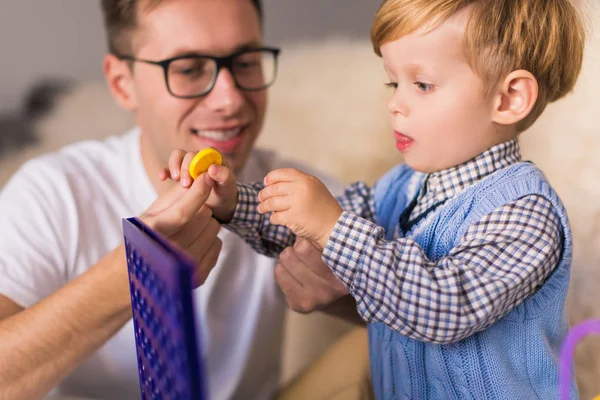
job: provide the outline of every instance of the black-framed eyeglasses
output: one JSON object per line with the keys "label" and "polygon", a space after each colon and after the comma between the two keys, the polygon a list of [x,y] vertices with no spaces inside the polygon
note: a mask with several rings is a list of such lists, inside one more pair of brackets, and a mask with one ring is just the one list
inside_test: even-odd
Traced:
{"label": "black-framed eyeglasses", "polygon": [[249,49],[242,50],[225,57],[217,57],[202,55],[179,56],[159,61],[154,61],[136,58],[132,56],[115,54],[120,59],[135,62],[140,62],[157,65],[163,68],[166,86],[170,94],[179,98],[194,98],[203,96],[209,93],[214,86],[221,68],[225,68],[230,71],[238,88],[245,91],[257,91],[265,89],[274,83],[277,73],[277,62],[280,49],[268,47]]}

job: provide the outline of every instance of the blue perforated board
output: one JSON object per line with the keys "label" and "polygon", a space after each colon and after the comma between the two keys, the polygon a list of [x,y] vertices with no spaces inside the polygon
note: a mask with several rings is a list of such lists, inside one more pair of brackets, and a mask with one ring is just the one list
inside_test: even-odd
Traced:
{"label": "blue perforated board", "polygon": [[194,265],[187,255],[168,243],[165,239],[145,225],[137,218],[123,219],[123,229],[129,275],[132,309],[136,343],[141,394],[142,399],[158,399],[198,400],[207,399],[206,381],[198,346],[192,298],[192,270]]}

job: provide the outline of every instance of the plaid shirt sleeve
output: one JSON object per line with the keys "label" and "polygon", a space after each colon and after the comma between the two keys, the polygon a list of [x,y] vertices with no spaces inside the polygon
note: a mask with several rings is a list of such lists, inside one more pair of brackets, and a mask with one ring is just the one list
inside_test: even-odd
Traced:
{"label": "plaid shirt sleeve", "polygon": [[323,260],[346,286],[357,301],[359,314],[368,322],[382,322],[404,335],[418,340],[436,343],[449,343],[461,340],[488,327],[536,291],[557,266],[562,248],[562,225],[550,202],[541,196],[530,195],[497,209],[470,227],[456,247],[445,257],[434,262],[428,259],[416,242],[408,237],[390,241],[384,240],[384,229],[370,221],[348,212],[341,215],[323,253]]}
{"label": "plaid shirt sleeve", "polygon": [[356,182],[346,188],[345,192],[340,196],[336,197],[343,210],[350,212],[359,217],[371,221],[375,221],[375,209],[374,198],[372,194],[372,189],[362,182]]}
{"label": "plaid shirt sleeve", "polygon": [[[244,184],[238,183],[238,203],[232,220],[223,226],[239,236],[257,252],[272,257],[277,257],[285,248],[294,244],[296,237],[287,227],[271,224],[269,220],[270,214],[261,215],[257,210],[258,204],[258,193],[265,187],[260,181],[250,184]],[[337,198],[343,209],[369,220],[374,220],[374,202],[370,188],[363,183],[359,182],[348,187],[342,196]]]}
{"label": "plaid shirt sleeve", "polygon": [[228,224],[222,226],[238,235],[256,251],[261,254],[271,257],[278,257],[282,250],[294,243],[296,238],[294,234],[287,228],[283,226],[271,224],[269,219],[271,214],[260,214],[257,209],[259,203],[258,198],[258,194],[264,187],[263,183],[258,182],[250,184],[244,184],[238,183],[238,203],[233,218]]}

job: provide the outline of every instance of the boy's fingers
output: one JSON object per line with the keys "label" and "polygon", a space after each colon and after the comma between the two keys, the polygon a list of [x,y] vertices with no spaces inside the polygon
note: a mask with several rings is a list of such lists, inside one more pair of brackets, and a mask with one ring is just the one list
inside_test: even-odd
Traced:
{"label": "boy's fingers", "polygon": [[273,197],[282,196],[288,196],[291,194],[291,190],[290,184],[279,182],[281,183],[272,184],[267,186],[260,191],[258,195],[258,199],[262,202],[267,200]]}
{"label": "boy's fingers", "polygon": [[263,214],[271,212],[276,212],[288,210],[290,205],[289,199],[285,197],[273,197],[261,202],[258,207],[259,213]]}
{"label": "boy's fingers", "polygon": [[180,169],[181,182],[184,187],[188,187],[192,185],[193,180],[189,172],[189,169],[191,162],[195,155],[194,153],[186,153],[180,165],[181,171]]}
{"label": "boy's fingers", "polygon": [[166,180],[169,178],[171,178],[171,175],[169,169],[165,168],[158,174],[158,177],[161,182]]}
{"label": "boy's fingers", "polygon": [[172,152],[172,153],[169,159],[168,166],[170,172],[170,176],[175,180],[180,180],[180,169],[184,158],[186,154],[186,152],[182,150],[176,150]]}
{"label": "boy's fingers", "polygon": [[269,220],[272,225],[277,225],[286,226],[287,222],[287,212],[285,211],[281,211],[277,212],[273,212]]}
{"label": "boy's fingers", "polygon": [[291,168],[280,168],[282,169],[277,169],[270,172],[265,176],[264,181],[264,185],[270,185],[279,182],[288,182],[292,181],[297,180],[305,174],[295,169]]}

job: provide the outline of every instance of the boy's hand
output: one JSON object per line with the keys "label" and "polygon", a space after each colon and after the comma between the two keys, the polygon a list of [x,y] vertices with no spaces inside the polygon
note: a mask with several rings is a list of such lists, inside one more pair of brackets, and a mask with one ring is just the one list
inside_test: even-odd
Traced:
{"label": "boy's hand", "polygon": [[261,214],[273,212],[270,218],[271,223],[285,226],[297,235],[317,243],[324,248],[334,227],[343,211],[339,204],[323,183],[313,176],[294,169],[279,169],[271,172],[266,176],[264,182],[266,186],[259,194],[258,199],[260,203],[258,210]]}
{"label": "boy's hand", "polygon": [[[222,223],[227,223],[232,219],[237,205],[237,187],[235,175],[224,159],[224,165],[218,165],[214,164],[209,167],[207,174],[214,182],[213,189],[206,203],[206,204],[212,211],[214,217]],[[181,186],[186,188],[192,185],[193,180],[189,172],[189,166],[196,153],[188,152],[181,150],[174,150],[169,159],[168,168],[163,171],[160,176],[161,181],[170,178],[180,182]]]}

